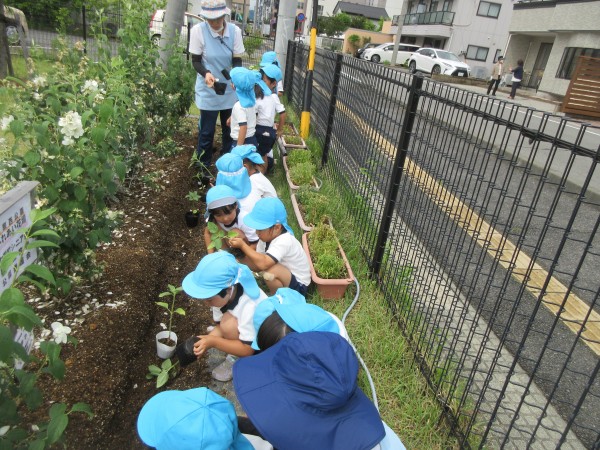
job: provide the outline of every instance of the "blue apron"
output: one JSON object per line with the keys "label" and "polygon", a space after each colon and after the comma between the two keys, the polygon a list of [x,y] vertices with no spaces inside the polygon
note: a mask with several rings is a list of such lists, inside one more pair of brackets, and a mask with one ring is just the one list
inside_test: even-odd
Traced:
{"label": "blue apron", "polygon": [[221,72],[224,69],[231,70],[233,54],[232,51],[234,44],[234,30],[227,25],[226,31],[231,33],[224,33],[222,40],[214,37],[210,31],[208,23],[201,23],[200,26],[205,44],[202,59],[205,66],[219,81],[227,84],[226,90],[224,95],[217,95],[214,89],[206,87],[205,78],[198,74],[195,87],[195,102],[198,109],[203,110],[215,111],[231,109],[238,100],[236,93],[231,86],[231,82],[225,78]]}

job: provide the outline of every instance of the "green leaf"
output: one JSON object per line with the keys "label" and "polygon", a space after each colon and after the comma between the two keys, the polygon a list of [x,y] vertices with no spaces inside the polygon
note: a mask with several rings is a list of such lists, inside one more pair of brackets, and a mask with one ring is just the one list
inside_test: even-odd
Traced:
{"label": "green leaf", "polygon": [[10,267],[11,267],[17,258],[20,254],[20,252],[16,251],[11,251],[13,252],[9,252],[5,253],[0,261],[0,274],[5,275]]}
{"label": "green leaf", "polygon": [[167,371],[171,369],[173,365],[170,359],[165,359],[161,365],[161,367],[162,369]]}
{"label": "green leaf", "polygon": [[45,164],[41,167],[43,167],[43,174],[51,180],[56,181],[60,179],[61,175],[57,168],[48,164]]}
{"label": "green leaf", "polygon": [[160,298],[171,295],[171,293],[167,291],[160,293],[158,297]]}
{"label": "green leaf", "polygon": [[174,312],[180,315],[185,316],[185,310],[181,308],[177,308]]}
{"label": "green leaf", "polygon": [[25,249],[29,250],[30,249],[44,247],[52,247],[57,248],[60,246],[55,243],[50,241],[44,240],[33,240],[35,241],[31,241],[26,244]]}
{"label": "green leaf", "polygon": [[58,404],[53,404],[50,410],[50,415],[51,419],[47,431],[48,440],[47,443],[50,444],[54,444],[59,440],[67,426],[69,421],[68,416],[64,413],[66,406],[61,403],[56,403]]}
{"label": "green leaf", "polygon": [[168,380],[169,376],[168,372],[161,372],[158,376],[157,378],[156,387],[159,388],[166,384]]}
{"label": "green leaf", "polygon": [[151,365],[149,366],[148,367],[149,371],[152,375],[157,376],[161,373],[162,370],[157,366],[155,365]]}
{"label": "green leaf", "polygon": [[46,288],[47,287],[38,281],[28,276],[23,274],[16,279],[19,284],[24,283],[29,283],[35,285],[42,293]]}
{"label": "green leaf", "polygon": [[81,185],[76,185],[74,191],[75,198],[79,201],[83,201],[87,196],[87,191],[85,187]]}
{"label": "green leaf", "polygon": [[93,110],[88,110],[84,112],[81,117],[82,126],[85,127],[88,120],[94,113]]}
{"label": "green leaf", "polygon": [[4,313],[5,318],[15,324],[24,328],[29,331],[35,326],[41,326],[42,324],[40,319],[31,308],[27,305],[18,305],[12,307],[6,311]]}
{"label": "green leaf", "polygon": [[115,163],[115,171],[117,175],[121,181],[125,179],[126,173],[126,168],[127,170],[126,164],[120,161],[119,161]]}
{"label": "green leaf", "polygon": [[45,236],[50,236],[55,237],[60,239],[60,235],[58,233],[51,229],[42,229],[37,231],[36,231],[30,235],[30,237]]}
{"label": "green leaf", "polygon": [[10,329],[6,326],[0,324],[0,342],[2,342],[2,345],[0,345],[0,361],[7,363],[11,359],[13,352],[13,334]]}
{"label": "green leaf", "polygon": [[105,139],[107,132],[107,130],[103,127],[96,127],[91,130],[91,134],[90,135],[92,140],[96,145],[101,146]]}
{"label": "green leaf", "polygon": [[84,169],[82,167],[78,166],[74,167],[73,167],[70,172],[70,175],[72,179],[75,179],[84,172]]}
{"label": "green leaf", "polygon": [[207,225],[207,227],[210,233],[212,234],[216,233],[219,229],[219,228],[216,224],[212,222],[208,222]]}
{"label": "green leaf", "polygon": [[15,137],[19,137],[23,132],[25,128],[23,121],[16,119],[11,122],[9,126],[11,131],[15,136]]}
{"label": "green leaf", "polygon": [[37,264],[31,264],[25,268],[25,271],[28,271],[41,278],[53,285],[56,284],[54,276],[51,271],[47,268],[41,265]]}
{"label": "green leaf", "polygon": [[25,305],[25,301],[24,296],[21,290],[17,288],[12,287],[3,291],[0,295],[0,312],[6,311],[10,309],[11,307]]}
{"label": "green leaf", "polygon": [[28,447],[28,450],[44,450],[45,448],[45,440],[41,439],[39,439],[30,443]]}
{"label": "green leaf", "polygon": [[169,310],[169,305],[165,302],[155,302],[157,305],[166,309]]}
{"label": "green leaf", "polygon": [[23,158],[25,162],[29,167],[33,167],[37,166],[41,159],[39,153],[33,150],[30,150],[30,151],[26,153],[23,157]]}
{"label": "green leaf", "polygon": [[99,117],[101,122],[105,122],[113,115],[114,109],[112,105],[112,102],[105,102],[100,105],[99,112]]}
{"label": "green leaf", "polygon": [[30,212],[30,218],[33,224],[34,224],[48,217],[56,212],[56,208],[50,208],[43,210],[35,209]]}
{"label": "green leaf", "polygon": [[88,404],[82,402],[78,402],[73,405],[71,409],[71,412],[83,412],[87,414],[89,418],[93,418],[94,414],[91,408]]}

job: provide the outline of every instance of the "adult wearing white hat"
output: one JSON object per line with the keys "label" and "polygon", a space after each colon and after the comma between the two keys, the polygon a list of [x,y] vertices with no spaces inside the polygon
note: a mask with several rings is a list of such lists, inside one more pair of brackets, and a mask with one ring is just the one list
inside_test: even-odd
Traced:
{"label": "adult wearing white hat", "polygon": [[219,116],[222,130],[222,149],[227,152],[231,147],[230,128],[227,124],[233,105],[237,102],[238,98],[229,81],[229,71],[234,67],[242,67],[242,56],[245,52],[241,29],[233,24],[225,21],[225,16],[230,15],[231,11],[227,8],[225,0],[202,0],[201,5],[202,10],[200,14],[206,21],[196,25],[191,29],[189,50],[192,56],[192,64],[198,75],[195,87],[195,102],[200,111],[199,132],[197,151],[200,162],[207,167],[211,165],[213,153],[213,143],[217,119]]}

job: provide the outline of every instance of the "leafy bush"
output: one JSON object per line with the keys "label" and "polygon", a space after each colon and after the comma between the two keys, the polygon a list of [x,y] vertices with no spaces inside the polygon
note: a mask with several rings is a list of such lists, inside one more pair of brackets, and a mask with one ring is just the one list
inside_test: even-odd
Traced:
{"label": "leafy bush", "polygon": [[311,257],[315,271],[319,277],[329,279],[335,279],[346,278],[347,274],[344,262],[339,252],[338,241],[335,231],[328,223],[322,222],[316,226],[308,235],[308,239]]}
{"label": "leafy bush", "polygon": [[260,48],[263,42],[262,38],[258,36],[245,36],[243,39],[245,50],[248,55],[251,56]]}
{"label": "leafy bush", "polygon": [[332,207],[330,199],[326,195],[307,187],[301,187],[296,194],[302,210],[306,224],[314,224],[321,223],[324,219],[328,217]]}

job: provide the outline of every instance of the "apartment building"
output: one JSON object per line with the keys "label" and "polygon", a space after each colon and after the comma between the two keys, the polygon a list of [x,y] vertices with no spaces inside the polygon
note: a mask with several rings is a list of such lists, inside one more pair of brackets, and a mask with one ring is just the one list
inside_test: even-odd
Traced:
{"label": "apartment building", "polygon": [[523,81],[525,85],[546,93],[562,96],[566,93],[578,56],[600,57],[600,1],[570,0],[545,0],[543,1],[522,1],[515,4],[509,28],[509,37],[506,55],[509,62],[513,64],[518,59],[523,59],[525,75]]}

